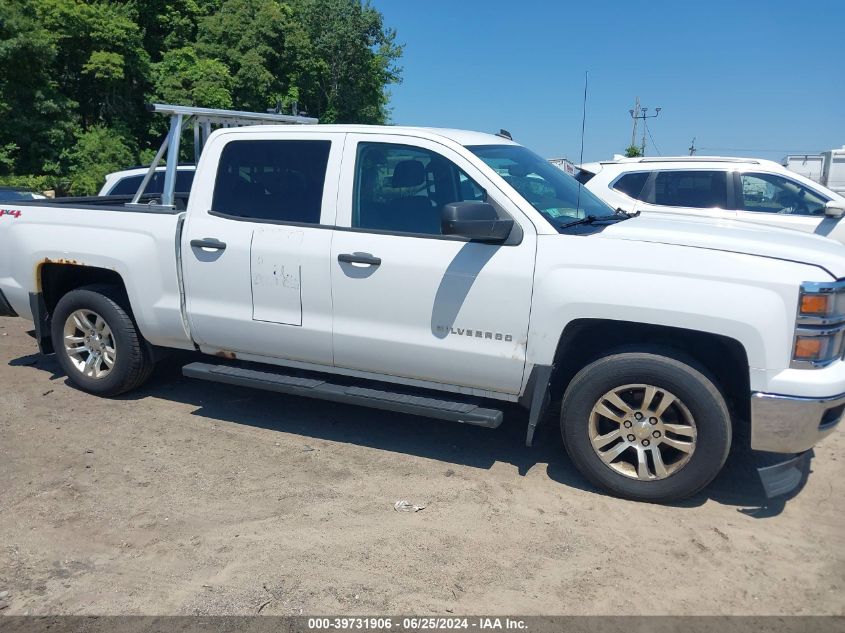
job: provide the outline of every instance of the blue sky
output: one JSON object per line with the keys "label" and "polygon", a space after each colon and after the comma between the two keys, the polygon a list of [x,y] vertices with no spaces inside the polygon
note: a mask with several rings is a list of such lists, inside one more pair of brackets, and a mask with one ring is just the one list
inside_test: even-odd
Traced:
{"label": "blue sky", "polygon": [[[815,152],[845,145],[845,0],[782,1],[728,0],[657,0],[584,2],[523,0],[372,0],[405,45],[403,83],[391,88],[392,123],[452,127],[491,131],[507,128],[515,139],[547,157],[566,156],[578,162],[584,71],[590,71],[584,160],[600,160],[622,151],[631,141],[630,110],[637,95],[650,114],[660,105],[661,115],[648,124],[660,154],[686,154],[693,136],[702,154],[757,156],[779,160],[788,152]],[[657,153],[649,140],[647,154]]]}

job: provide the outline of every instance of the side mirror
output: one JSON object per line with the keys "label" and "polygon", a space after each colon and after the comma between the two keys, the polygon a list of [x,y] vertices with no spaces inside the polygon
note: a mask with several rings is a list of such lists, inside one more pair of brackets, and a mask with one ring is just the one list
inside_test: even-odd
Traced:
{"label": "side mirror", "polygon": [[842,218],[845,213],[845,202],[841,201],[832,200],[825,203],[825,216],[833,218]]}
{"label": "side mirror", "polygon": [[474,201],[462,201],[447,204],[443,206],[441,216],[441,229],[443,235],[452,235],[464,237],[474,241],[497,242],[503,242],[509,237],[515,222],[511,219],[501,219],[492,205],[486,202]]}

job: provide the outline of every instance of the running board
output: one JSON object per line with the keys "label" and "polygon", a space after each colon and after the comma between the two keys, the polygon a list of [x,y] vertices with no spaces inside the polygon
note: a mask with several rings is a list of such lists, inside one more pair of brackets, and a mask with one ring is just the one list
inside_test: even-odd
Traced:
{"label": "running board", "polygon": [[183,375],[188,377],[288,394],[351,404],[491,428],[497,428],[502,424],[503,414],[501,410],[483,408],[473,403],[456,400],[447,400],[380,389],[331,383],[319,378],[302,377],[269,371],[265,371],[197,362],[183,366]]}

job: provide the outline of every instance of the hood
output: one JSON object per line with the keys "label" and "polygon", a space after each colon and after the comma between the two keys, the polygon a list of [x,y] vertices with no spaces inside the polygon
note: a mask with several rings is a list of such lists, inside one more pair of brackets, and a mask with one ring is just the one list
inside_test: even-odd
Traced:
{"label": "hood", "polygon": [[632,218],[609,226],[598,235],[604,239],[614,239],[658,243],[751,255],[795,262],[820,267],[837,279],[845,277],[845,245],[817,235],[729,220],[723,220],[670,214],[650,215]]}

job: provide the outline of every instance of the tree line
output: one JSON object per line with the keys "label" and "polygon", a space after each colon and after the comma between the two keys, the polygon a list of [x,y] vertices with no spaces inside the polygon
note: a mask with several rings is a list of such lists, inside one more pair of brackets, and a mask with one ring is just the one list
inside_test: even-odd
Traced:
{"label": "tree line", "polygon": [[96,193],[106,173],[139,164],[148,164],[166,132],[166,119],[146,112],[144,103],[157,102],[257,111],[279,105],[287,112],[294,103],[323,122],[382,123],[388,119],[389,85],[400,82],[402,46],[397,43],[395,31],[385,26],[382,14],[363,0],[3,0],[0,4],[0,183],[55,190],[60,194],[85,195]]}

